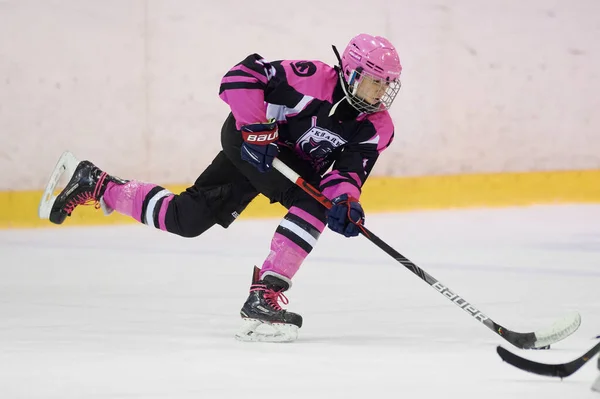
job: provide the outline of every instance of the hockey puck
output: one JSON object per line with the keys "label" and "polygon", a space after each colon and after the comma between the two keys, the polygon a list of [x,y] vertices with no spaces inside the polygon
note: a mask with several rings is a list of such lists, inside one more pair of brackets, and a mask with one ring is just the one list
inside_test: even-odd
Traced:
{"label": "hockey puck", "polygon": [[535,348],[531,348],[531,349],[536,350],[547,350],[551,348],[550,345],[546,345],[548,346],[545,346],[537,348],[533,347]]}

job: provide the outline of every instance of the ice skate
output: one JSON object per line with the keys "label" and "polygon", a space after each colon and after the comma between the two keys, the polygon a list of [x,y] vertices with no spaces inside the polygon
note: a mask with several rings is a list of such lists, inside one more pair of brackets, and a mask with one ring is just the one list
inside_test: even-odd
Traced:
{"label": "ice skate", "polygon": [[289,287],[289,283],[273,275],[264,276],[263,280],[259,280],[260,269],[255,267],[249,296],[241,310],[242,327],[235,337],[240,341],[277,342],[290,342],[296,340],[298,335],[298,330],[302,325],[302,317],[298,314],[290,312],[281,308],[279,301],[285,304],[289,303],[283,294]]}
{"label": "ice skate", "polygon": [[[79,162],[68,150],[61,156],[51,176],[39,205],[38,214],[40,218],[47,219],[56,224],[62,224],[78,205],[94,205],[97,209],[102,207],[106,214],[111,212],[101,200],[108,183],[114,182],[122,185],[126,181],[110,176],[88,161]],[[63,190],[55,197],[54,192],[61,178],[66,172],[70,179]]]}

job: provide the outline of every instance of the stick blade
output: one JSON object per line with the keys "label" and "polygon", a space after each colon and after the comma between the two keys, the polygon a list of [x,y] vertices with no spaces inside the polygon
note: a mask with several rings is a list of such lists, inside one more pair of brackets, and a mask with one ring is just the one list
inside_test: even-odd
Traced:
{"label": "stick blade", "polygon": [[579,327],[581,323],[581,317],[578,312],[573,312],[554,323],[551,327],[535,332],[523,333],[512,331],[500,326],[496,331],[507,341],[519,349],[547,349],[548,346],[564,339],[574,333]]}
{"label": "stick blade", "polygon": [[563,378],[571,374],[565,367],[563,364],[548,364],[536,362],[519,356],[507,350],[501,346],[497,346],[497,352],[501,359],[515,367],[527,372],[539,375]]}
{"label": "stick blade", "polygon": [[575,332],[581,324],[581,315],[577,312],[573,312],[573,313],[556,322],[552,327],[535,332],[536,341],[533,347],[538,348],[545,347],[560,341],[566,338]]}
{"label": "stick blade", "polygon": [[565,378],[571,375],[581,368],[585,364],[596,354],[600,351],[600,343],[598,343],[587,352],[586,353],[570,362],[558,364],[546,364],[523,358],[507,350],[501,346],[497,346],[497,352],[501,359],[515,367],[527,372],[539,375],[552,377]]}

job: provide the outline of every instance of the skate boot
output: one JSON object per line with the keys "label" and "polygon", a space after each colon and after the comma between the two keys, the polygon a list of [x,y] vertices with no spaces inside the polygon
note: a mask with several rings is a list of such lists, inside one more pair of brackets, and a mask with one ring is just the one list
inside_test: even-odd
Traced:
{"label": "skate boot", "polygon": [[[119,184],[124,184],[126,181],[120,179],[109,175],[98,168],[89,161],[78,162],[72,154],[66,152],[59,161],[40,204],[39,213],[40,217],[47,218],[53,223],[58,224],[62,224],[78,205],[94,205],[97,209],[102,207],[106,214],[111,212],[105,205],[101,204],[101,199],[109,182],[113,182]],[[72,173],[69,181],[61,192],[55,197],[51,196],[55,187],[62,174],[67,171]]]}
{"label": "skate boot", "polygon": [[298,314],[282,309],[279,303],[287,304],[288,300],[283,294],[289,287],[289,283],[273,275],[268,275],[259,281],[260,268],[255,267],[249,296],[241,309],[242,329],[236,334],[236,338],[241,341],[286,342],[294,341],[297,337],[299,329],[302,325],[302,317]]}

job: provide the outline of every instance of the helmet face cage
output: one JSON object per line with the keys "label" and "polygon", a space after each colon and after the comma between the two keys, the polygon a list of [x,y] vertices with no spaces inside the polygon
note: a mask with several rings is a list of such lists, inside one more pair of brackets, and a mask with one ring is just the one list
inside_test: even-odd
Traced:
{"label": "helmet face cage", "polygon": [[388,110],[402,86],[399,78],[392,81],[382,79],[376,76],[363,71],[352,70],[348,79],[348,91],[346,95],[352,106],[360,112],[371,113]]}

